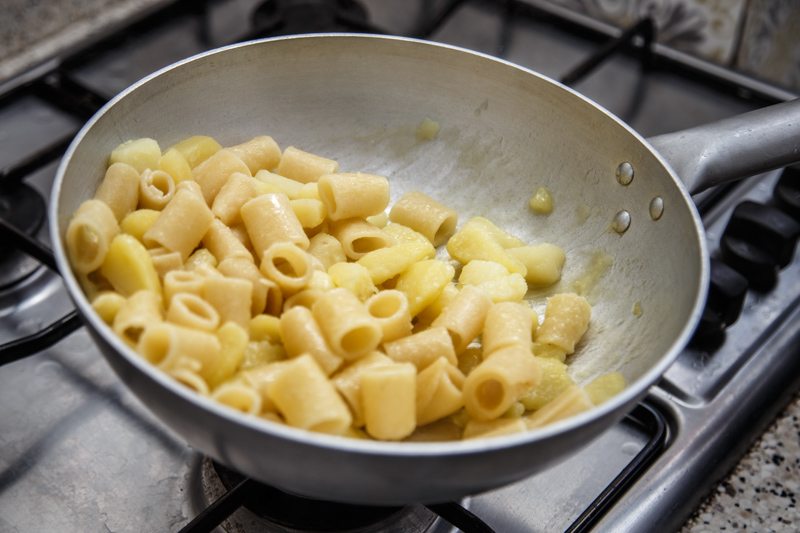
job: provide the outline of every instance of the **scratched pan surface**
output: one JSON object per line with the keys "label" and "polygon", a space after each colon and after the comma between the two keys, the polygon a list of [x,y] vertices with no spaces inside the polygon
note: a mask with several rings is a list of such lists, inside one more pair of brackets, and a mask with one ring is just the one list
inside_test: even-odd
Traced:
{"label": "scratched pan surface", "polygon": [[[685,189],[660,156],[640,136],[602,108],[556,82],[511,64],[457,48],[412,40],[348,35],[298,37],[254,42],[210,52],[166,68],[129,88],[106,106],[82,129],[60,166],[53,193],[51,228],[55,251],[69,291],[99,348],[127,386],[159,417],[197,449],[254,478],[303,495],[341,501],[378,504],[445,501],[511,483],[563,459],[624,416],[671,363],[687,341],[699,317],[707,285],[707,257],[699,218]],[[164,148],[194,134],[210,135],[226,146],[243,142],[257,135],[271,135],[283,148],[292,146],[339,161],[340,171],[361,171],[385,175],[391,182],[393,203],[406,191],[421,190],[459,212],[459,226],[472,216],[484,216],[528,243],[552,242],[568,253],[562,282],[547,291],[530,295],[539,310],[548,294],[572,289],[581,280],[593,309],[591,326],[570,366],[574,378],[582,385],[601,372],[620,371],[630,383],[628,389],[599,408],[538,431],[486,440],[436,443],[380,443],[318,435],[244,416],[193,393],[159,372],[126,347],[92,311],[69,268],[62,240],[69,217],[100,183],[110,150],[129,138],[152,137]],[[550,188],[556,204],[552,215],[533,215],[526,203],[541,185]],[[442,126],[434,140],[419,140],[414,130],[428,116]],[[633,166],[636,178],[627,187],[617,183],[616,168],[625,161]],[[610,228],[619,210],[630,212],[630,228],[621,235]],[[663,215],[654,221],[648,207],[655,196],[663,199]]]}

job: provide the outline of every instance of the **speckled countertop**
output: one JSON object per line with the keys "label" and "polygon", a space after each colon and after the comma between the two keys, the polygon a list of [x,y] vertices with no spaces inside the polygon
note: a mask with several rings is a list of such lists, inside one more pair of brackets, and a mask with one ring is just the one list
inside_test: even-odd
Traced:
{"label": "speckled countertop", "polygon": [[751,448],[725,480],[719,484],[715,490],[682,530],[681,533],[705,533],[725,531],[752,531],[760,533],[792,533],[800,531],[800,508],[797,503],[800,496],[800,395],[797,395],[766,432]]}

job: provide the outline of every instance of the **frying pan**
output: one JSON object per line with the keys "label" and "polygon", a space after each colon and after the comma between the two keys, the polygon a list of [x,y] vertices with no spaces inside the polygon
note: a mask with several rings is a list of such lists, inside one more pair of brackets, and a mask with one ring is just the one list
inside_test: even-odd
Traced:
{"label": "frying pan", "polygon": [[[389,505],[450,500],[515,482],[567,457],[622,418],[646,393],[686,345],[702,312],[708,280],[708,256],[701,222],[687,190],[662,154],[634,131],[599,106],[561,84],[510,63],[454,47],[401,38],[338,34],[301,36],[250,42],[205,53],[161,70],[119,94],[84,126],[66,153],[54,182],[50,214],[53,248],[68,291],[95,342],[122,380],[150,410],[195,448],[236,470],[295,494],[344,502]],[[283,148],[293,146],[339,161],[340,171],[364,171],[389,177],[393,202],[409,190],[421,190],[459,212],[460,222],[482,215],[528,243],[551,242],[564,248],[568,257],[560,284],[529,296],[540,311],[547,295],[573,289],[578,282],[593,307],[592,323],[569,367],[576,382],[583,385],[601,373],[619,370],[630,384],[624,392],[591,411],[533,432],[465,442],[372,442],[316,434],[243,415],[186,389],[151,366],[120,341],[92,310],[68,264],[63,237],[70,216],[98,187],[112,149],[129,138],[152,137],[165,147],[194,134],[211,135],[223,145],[238,144],[258,135],[271,135]],[[712,182],[796,161],[799,106],[793,104],[725,125],[716,133],[699,130],[653,139],[697,190]],[[541,185],[549,188],[556,204],[548,216],[532,214],[526,203]],[[419,139],[414,130],[428,116],[442,126],[434,140]],[[729,153],[745,153],[745,171],[736,171]],[[709,146],[724,138],[725,151],[715,159]],[[775,138],[778,148],[767,145],[766,136]]]}

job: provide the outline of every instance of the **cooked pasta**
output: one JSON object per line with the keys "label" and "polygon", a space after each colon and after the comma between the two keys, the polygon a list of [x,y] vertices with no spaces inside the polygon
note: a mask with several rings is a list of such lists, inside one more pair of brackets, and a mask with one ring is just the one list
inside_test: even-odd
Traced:
{"label": "cooked pasta", "polygon": [[525,296],[529,289],[558,283],[567,254],[551,243],[528,244],[481,217],[471,218],[456,232],[458,213],[418,190],[405,194],[389,210],[389,179],[359,171],[338,173],[338,162],[291,147],[283,151],[271,137],[261,135],[226,148],[208,136],[192,136],[161,152],[156,140],[144,138],[121,144],[111,155],[110,164],[94,198],[84,201],[72,217],[65,236],[67,253],[99,316],[131,349],[178,382],[243,414],[317,432],[392,441],[491,438],[539,427],[593,407],[622,390],[625,378],[610,372],[581,389],[569,376],[569,356],[579,347],[590,324],[592,306],[577,294],[554,293],[548,298],[542,323]]}

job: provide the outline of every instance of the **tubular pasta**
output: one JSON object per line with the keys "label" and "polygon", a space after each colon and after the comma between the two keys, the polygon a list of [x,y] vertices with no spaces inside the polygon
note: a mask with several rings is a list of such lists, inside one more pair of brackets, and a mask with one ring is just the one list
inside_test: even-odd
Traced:
{"label": "tubular pasta", "polygon": [[501,302],[492,306],[487,313],[482,337],[484,359],[496,351],[511,345],[518,345],[529,351],[531,351],[533,325],[536,320],[536,314],[527,304],[511,302]]}
{"label": "tubular pasta", "polygon": [[591,307],[584,298],[573,293],[562,293],[548,298],[545,314],[545,318],[538,330],[535,339],[537,343],[552,345],[564,350],[568,354],[573,354],[576,344],[587,330],[591,315]]}
{"label": "tubular pasta", "polygon": [[172,252],[162,247],[158,248],[153,248],[148,250],[154,267],[159,277],[162,281],[168,272],[184,269],[184,264],[179,252]]}
{"label": "tubular pasta", "polygon": [[341,243],[332,235],[324,233],[318,233],[311,238],[307,252],[319,260],[326,271],[335,263],[348,261]]}
{"label": "tubular pasta", "polygon": [[239,257],[228,257],[220,262],[216,269],[226,277],[248,280],[252,285],[252,298],[251,315],[256,315],[265,312],[276,315],[280,310],[283,302],[283,296],[276,283],[265,278],[252,261]]}
{"label": "tubular pasta", "polygon": [[255,415],[261,414],[262,404],[261,396],[253,387],[241,382],[233,382],[229,383],[224,383],[218,387],[211,393],[211,397],[215,400],[223,404],[248,414]]}
{"label": "tubular pasta", "polygon": [[385,177],[370,174],[358,173],[343,173],[341,174],[327,174],[320,177],[317,182],[319,195],[327,210],[328,217],[333,221],[357,217],[364,218],[382,213],[387,207],[390,199],[389,184]]}
{"label": "tubular pasta", "polygon": [[175,270],[167,273],[164,277],[164,284],[163,291],[165,304],[169,306],[173,297],[177,294],[184,293],[188,293],[201,296],[203,288],[203,277],[197,273],[180,270]]}
{"label": "tubular pasta", "polygon": [[337,172],[338,168],[338,162],[306,152],[290,146],[285,149],[275,173],[302,183],[316,182],[323,175]]}
{"label": "tubular pasta", "polygon": [[380,325],[369,313],[363,303],[352,293],[345,289],[337,288],[323,294],[314,304],[312,308],[312,314],[320,326],[329,345],[337,355],[346,360],[353,360],[364,356],[376,348],[381,341],[382,331]]}
{"label": "tubular pasta", "polygon": [[149,325],[141,335],[138,342],[137,351],[147,360],[163,370],[169,372],[184,368],[192,370],[205,380],[212,375],[219,362],[221,351],[221,345],[218,338],[213,334],[163,322]]}
{"label": "tubular pasta", "polygon": [[458,368],[454,366],[445,358],[441,357],[416,375],[416,424],[420,425],[426,425],[458,411],[464,404],[462,389],[465,378]]}
{"label": "tubular pasta", "polygon": [[139,207],[145,209],[162,210],[175,194],[175,184],[173,179],[167,172],[160,170],[153,170],[147,169],[140,175],[139,188]]}
{"label": "tubular pasta", "polygon": [[218,312],[221,322],[233,322],[246,330],[249,328],[249,321],[251,317],[252,297],[252,283],[242,279],[222,277],[210,277],[203,280],[203,298]]}
{"label": "tubular pasta", "polygon": [[220,263],[225,260],[231,258],[240,258],[248,260],[252,263],[254,259],[251,253],[245,246],[236,236],[231,229],[227,226],[219,219],[215,219],[208,229],[202,240],[203,245],[216,259]]}
{"label": "tubular pasta", "polygon": [[135,347],[146,327],[163,322],[161,303],[157,294],[144,290],[131,295],[120,307],[115,315],[112,326],[114,332],[131,347]]}
{"label": "tubular pasta", "polygon": [[260,267],[260,271],[264,276],[273,281],[280,287],[284,294],[297,292],[306,286],[311,280],[314,271],[310,255],[292,243],[286,242],[277,242],[269,247],[263,254]]}
{"label": "tubular pasta", "polygon": [[228,178],[215,197],[211,205],[211,211],[224,225],[229,226],[242,222],[240,211],[243,205],[257,196],[257,190],[252,181],[251,177],[240,172],[234,172]]}
{"label": "tubular pasta", "polygon": [[288,198],[285,194],[271,193],[259,196],[247,202],[241,209],[241,215],[252,245],[256,253],[257,258],[262,258],[267,249],[275,243],[291,243],[295,244],[304,250],[309,247],[309,240],[303,230],[302,226],[291,208]]}
{"label": "tubular pasta", "polygon": [[336,239],[340,241],[346,256],[351,259],[358,260],[366,254],[373,251],[391,245],[389,237],[382,230],[360,218],[350,218],[331,223],[330,232]]}
{"label": "tubular pasta", "polygon": [[121,221],[126,216],[135,210],[139,200],[139,188],[140,176],[136,169],[126,163],[114,163],[108,167],[103,180],[95,193],[94,198],[103,202],[111,209],[117,221]]}
{"label": "tubular pasta", "polygon": [[297,306],[283,313],[280,318],[280,335],[288,356],[293,358],[305,354],[311,355],[316,361],[325,374],[329,376],[341,366],[343,359],[333,353],[326,341],[321,329],[308,308]]}
{"label": "tubular pasta", "polygon": [[471,342],[476,339],[483,330],[487,314],[493,305],[492,299],[486,292],[472,285],[464,285],[453,298],[443,308],[441,312],[432,322],[432,327],[442,327],[446,328],[452,339],[454,350],[457,355],[463,353]]}
{"label": "tubular pasta", "polygon": [[193,180],[200,186],[203,196],[207,205],[211,206],[214,200],[231,175],[236,172],[251,176],[250,170],[245,163],[230,150],[223,149],[216,152],[207,159],[192,169]]}
{"label": "tubular pasta", "polygon": [[411,362],[419,371],[423,370],[438,359],[443,358],[454,366],[458,364],[450,336],[444,327],[433,327],[384,344],[384,350],[391,359],[398,362]]}
{"label": "tubular pasta", "polygon": [[466,378],[463,389],[465,408],[472,418],[478,421],[485,421],[495,419],[505,413],[512,404],[526,395],[541,380],[541,372],[533,355],[526,349],[518,345],[512,345],[498,350],[479,364]]}
{"label": "tubular pasta", "polygon": [[372,366],[363,370],[360,375],[361,387],[361,399],[366,432],[372,437],[383,440],[400,440],[410,435],[416,427],[416,368],[407,362],[384,366]]}
{"label": "tubular pasta", "polygon": [[412,331],[412,325],[407,298],[402,292],[394,290],[384,290],[370,297],[365,303],[367,311],[375,318],[382,330],[382,342],[386,343],[410,335]]}
{"label": "tubular pasta", "polygon": [[72,266],[78,272],[84,274],[94,271],[102,265],[109,248],[110,244],[120,231],[114,213],[108,205],[96,198],[82,203],[70,220],[65,236],[65,242]]}
{"label": "tubular pasta", "polygon": [[163,246],[169,250],[179,252],[185,261],[197,246],[214,220],[214,216],[203,200],[190,190],[185,188],[178,190],[149,229],[144,233],[143,240],[148,247]]}
{"label": "tubular pasta", "polygon": [[268,389],[269,397],[290,425],[312,431],[337,435],[342,435],[351,426],[352,417],[346,405],[317,363],[310,355],[302,355],[289,361],[275,377]]}
{"label": "tubular pasta", "polygon": [[389,221],[409,227],[425,236],[435,247],[444,244],[455,231],[458,219],[457,212],[437,202],[420,191],[412,191],[407,193],[394,204],[389,214]]}
{"label": "tubular pasta", "polygon": [[220,316],[213,306],[198,296],[190,293],[179,293],[172,297],[167,309],[166,318],[167,321],[178,325],[206,331],[213,331],[220,325]]}
{"label": "tubular pasta", "polygon": [[363,427],[364,423],[361,396],[361,372],[368,368],[375,366],[383,366],[395,364],[392,360],[379,351],[375,351],[355,361],[331,377],[331,381],[336,389],[347,402],[352,414],[354,427]]}
{"label": "tubular pasta", "polygon": [[277,167],[281,158],[281,150],[278,144],[269,136],[258,136],[244,143],[228,148],[228,150],[241,159],[247,165],[252,175],[262,169],[271,170]]}

